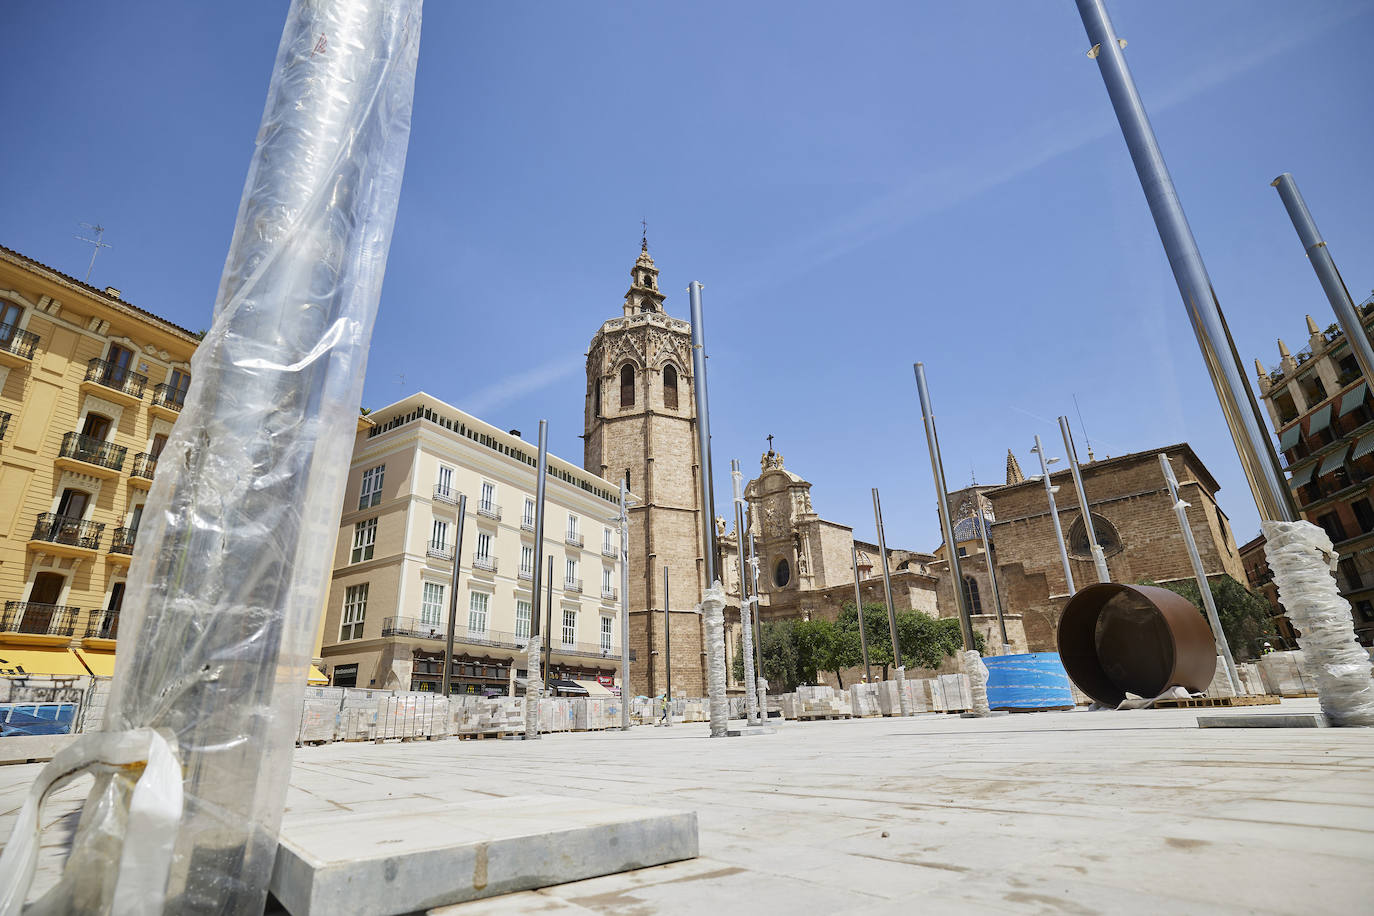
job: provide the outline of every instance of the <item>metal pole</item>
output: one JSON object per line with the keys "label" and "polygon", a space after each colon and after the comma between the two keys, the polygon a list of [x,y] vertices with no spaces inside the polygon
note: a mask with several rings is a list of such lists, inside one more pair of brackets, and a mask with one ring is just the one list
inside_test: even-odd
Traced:
{"label": "metal pole", "polygon": [[1003,654],[1010,654],[1010,648],[995,570],[991,549],[991,545],[987,530],[987,524],[980,503],[981,496],[975,491],[974,495],[976,514],[976,523],[980,533],[990,582],[992,596],[997,615],[1002,641]]}
{"label": "metal pole", "polygon": [[1035,435],[1035,450],[1039,456],[1042,469],[1042,474],[1049,505],[1049,512],[1066,578],[1068,593],[1071,597],[1076,590],[1071,567],[1059,519],[1054,493],[1057,488],[1052,485],[1050,472],[1048,466],[1049,460],[1045,454],[1040,437]]}
{"label": "metal pole", "polygon": [[714,507],[710,437],[708,387],[706,375],[701,297],[702,283],[693,280],[689,285],[694,396],[696,401],[699,460],[699,480],[701,512],[709,517],[703,519],[703,541],[705,588],[712,587],[717,578],[715,524],[713,513]]}
{"label": "metal pole", "polygon": [[761,604],[758,583],[758,565],[752,528],[752,506],[748,504],[746,497],[745,516],[745,528],[748,539],[748,565],[750,580],[750,592],[752,601],[756,682],[756,692],[760,706],[761,720],[767,720],[766,691],[762,685],[764,678],[763,669],[761,627]]}
{"label": "metal pole", "polygon": [[1217,651],[1224,661],[1230,681],[1237,696],[1244,696],[1245,691],[1235,666],[1235,662],[1223,629],[1211,590],[1185,510],[1189,505],[1180,498],[1178,484],[1167,455],[1161,453],[1158,457],[1178,520],[1208,618],[1214,634]]}
{"label": "metal pole", "polygon": [[1096,59],[1177,284],[1262,519],[1297,521],[1297,510],[1247,378],[1155,136],[1122,53],[1122,47],[1101,0],[1075,0],[1092,48],[1088,54]]}
{"label": "metal pole", "polygon": [[545,690],[547,690],[550,675],[551,661],[551,640],[552,624],[554,568],[555,560],[551,553],[548,559],[548,580],[546,584],[546,599],[544,645],[545,660],[543,673]]}
{"label": "metal pole", "polygon": [[1108,584],[1111,580],[1104,553],[1097,540],[1091,517],[1090,506],[1085,492],[1075,448],[1069,424],[1066,416],[1060,416],[1058,420],[1066,451],[1066,456],[1078,496],[1081,517],[1083,520],[1099,582]]}
{"label": "metal pole", "polygon": [[1279,194],[1355,357],[1366,380],[1374,385],[1374,350],[1346,286],[1291,174],[1286,171],[1272,182]]}
{"label": "metal pole", "polygon": [[629,704],[630,693],[629,678],[629,647],[628,643],[629,607],[628,585],[629,577],[628,561],[629,537],[627,505],[627,486],[622,478],[619,488],[619,518],[621,542],[620,556],[621,568],[621,635],[622,639],[621,662],[621,730],[628,731],[630,727]]}
{"label": "metal pole", "polygon": [[[459,495],[454,552],[454,563],[451,583],[445,653],[443,668],[443,686],[442,695],[446,697],[451,696],[451,681],[453,665],[453,650],[457,618],[461,560],[461,547],[464,529],[466,505],[466,494]],[[515,667],[515,660],[512,659],[512,672]]]}
{"label": "metal pole", "polygon": [[872,488],[872,494],[882,568],[885,594],[893,650],[894,664],[899,691],[899,705],[902,716],[909,714],[903,683],[904,666],[901,661],[896,614],[892,593],[878,488]]}
{"label": "metal pole", "polygon": [[960,617],[964,651],[974,651],[975,645],[967,599],[964,592],[963,581],[948,508],[948,497],[932,407],[930,401],[923,363],[917,362],[914,367],[938,502],[938,510],[946,553],[952,577],[956,603]]}
{"label": "metal pole", "polygon": [[852,560],[854,571],[856,608],[858,615],[861,649],[866,683],[872,682],[871,670],[865,629],[864,625],[863,604],[861,594],[859,574],[859,569],[857,563],[857,546],[852,542],[851,544]]}
{"label": "metal pole", "polygon": [[742,476],[738,460],[732,460],[731,470],[735,515],[737,550],[740,578],[740,610],[746,715],[746,723],[755,725],[760,724],[758,717],[759,706],[755,676],[752,618],[750,611],[750,600],[746,580],[744,520],[741,480]]}
{"label": "metal pole", "polygon": [[665,725],[670,726],[672,717],[671,704],[672,699],[671,686],[671,617],[669,593],[669,568],[665,565],[663,569],[663,575],[664,585],[663,594],[665,621],[664,632],[665,690],[666,710]]}
{"label": "metal pole", "polygon": [[[547,420],[539,420],[535,510],[535,526],[534,564],[531,589],[531,626],[530,639],[535,642],[541,634],[540,615],[540,596],[541,592],[544,542],[545,505],[547,470]],[[547,672],[545,672],[543,684],[547,685]]]}

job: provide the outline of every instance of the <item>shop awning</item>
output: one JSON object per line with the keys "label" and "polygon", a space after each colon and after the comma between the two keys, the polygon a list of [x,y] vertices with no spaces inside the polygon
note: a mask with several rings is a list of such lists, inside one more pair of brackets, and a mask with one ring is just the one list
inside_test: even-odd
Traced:
{"label": "shop awning", "polygon": [[1356,444],[1352,453],[1350,461],[1355,461],[1374,451],[1374,431],[1362,437]]}
{"label": "shop awning", "polygon": [[581,696],[588,695],[588,690],[578,682],[565,679],[556,679],[549,682],[549,688],[559,693],[564,694]]}
{"label": "shop awning", "polygon": [[1367,382],[1361,381],[1357,386],[1342,396],[1338,416],[1342,417],[1356,409],[1363,403],[1367,390]]}
{"label": "shop awning", "polygon": [[0,676],[18,676],[38,674],[73,676],[86,676],[90,673],[73,652],[65,647],[43,647],[31,646],[23,648],[0,646]]}
{"label": "shop awning", "polygon": [[115,654],[110,652],[97,652],[89,649],[82,648],[73,650],[89,670],[91,674],[101,677],[113,677],[115,664]]}
{"label": "shop awning", "polygon": [[1311,415],[1308,428],[1308,435],[1312,436],[1328,427],[1331,419],[1331,404],[1328,404],[1323,407]]}
{"label": "shop awning", "polygon": [[611,697],[615,695],[605,687],[596,681],[577,680],[573,682],[584,688],[589,697]]}
{"label": "shop awning", "polygon": [[1298,442],[1300,438],[1301,432],[1300,424],[1296,424],[1280,434],[1280,450],[1286,451],[1294,447]]}
{"label": "shop awning", "polygon": [[1342,446],[1327,456],[1322,462],[1317,476],[1323,476],[1336,470],[1344,464],[1345,456],[1349,449],[1349,446]]}
{"label": "shop awning", "polygon": [[307,684],[310,686],[328,686],[329,680],[318,667],[311,665],[309,672]]}
{"label": "shop awning", "polygon": [[1294,469],[1289,482],[1291,487],[1295,488],[1305,485],[1309,483],[1316,468],[1316,464],[1312,463],[1307,465]]}

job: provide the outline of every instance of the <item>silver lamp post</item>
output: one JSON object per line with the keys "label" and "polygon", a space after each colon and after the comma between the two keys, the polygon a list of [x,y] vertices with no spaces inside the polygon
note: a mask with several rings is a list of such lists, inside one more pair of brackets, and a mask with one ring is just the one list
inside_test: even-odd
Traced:
{"label": "silver lamp post", "polygon": [[982,511],[979,494],[975,491],[974,495],[975,503],[975,518],[980,534],[989,576],[990,588],[996,611],[1002,640],[1002,654],[1010,654],[1010,648],[996,574],[991,551],[991,546],[987,531],[987,523]]}
{"label": "silver lamp post", "polygon": [[1160,149],[1123,55],[1124,43],[1117,37],[1102,0],[1075,0],[1091,45],[1089,56],[1096,59],[1213,384],[1262,519],[1295,521],[1298,513],[1226,323]]}
{"label": "silver lamp post", "polygon": [[1108,584],[1111,580],[1104,553],[1096,537],[1089,504],[1085,492],[1075,448],[1069,424],[1066,416],[1060,416],[1058,420],[1066,451],[1067,459],[1079,500],[1081,518],[1083,520],[1099,582]]}
{"label": "silver lamp post", "polygon": [[620,615],[621,631],[621,731],[628,731],[630,727],[629,702],[630,696],[628,626],[629,622],[628,567],[629,553],[628,504],[629,496],[625,481],[622,478],[619,488],[619,507],[621,582],[621,611]]}
{"label": "silver lamp post", "polygon": [[885,593],[893,652],[894,678],[897,682],[900,714],[906,716],[911,714],[910,704],[906,695],[905,686],[904,666],[901,661],[896,614],[890,580],[889,564],[885,544],[885,537],[878,488],[872,488],[872,494]]}
{"label": "silver lamp post", "polygon": [[702,315],[701,292],[703,284],[693,280],[688,287],[690,303],[692,359],[697,416],[697,431],[699,455],[699,487],[702,513],[706,515],[703,526],[703,543],[705,587],[710,588],[717,580],[715,522],[712,511],[714,505],[711,472],[711,455],[708,388],[707,383],[704,346],[704,327]]}
{"label": "silver lamp post", "polygon": [[443,684],[442,695],[446,697],[451,696],[451,680],[453,668],[453,653],[457,615],[461,565],[461,548],[465,522],[466,502],[467,498],[465,494],[459,495],[454,552],[454,564],[451,585],[446,636],[445,642],[446,646],[443,667]]}
{"label": "silver lamp post", "polygon": [[671,679],[671,617],[669,591],[669,568],[665,565],[663,571],[664,630],[665,694],[666,705],[665,726],[671,726],[672,715],[671,704],[672,700]]}
{"label": "silver lamp post", "polygon": [[856,608],[858,614],[861,649],[866,683],[872,681],[871,670],[863,616],[863,607],[860,584],[859,571],[857,563],[857,547],[852,541],[851,546],[854,572]]}
{"label": "silver lamp post", "polygon": [[740,578],[740,608],[746,713],[746,723],[752,725],[761,724],[758,717],[759,701],[757,695],[752,617],[750,606],[752,599],[747,588],[746,571],[743,500],[741,484],[742,475],[738,460],[732,460],[731,469],[737,550]]}
{"label": "silver lamp post", "polygon": [[1054,495],[1058,488],[1052,485],[1049,464],[1059,460],[1046,457],[1040,437],[1036,434],[1034,450],[1040,458],[1043,479],[1049,505],[1049,513],[1065,575],[1068,595],[1072,596],[1076,590],[1071,566],[1067,552]]}
{"label": "silver lamp post", "polygon": [[1186,512],[1188,504],[1180,498],[1178,484],[1166,454],[1161,453],[1158,457],[1172,504],[1176,514],[1210,625],[1213,631],[1218,654],[1224,661],[1230,681],[1237,697],[1245,694],[1231,651],[1220,621],[1217,609]]}
{"label": "silver lamp post", "polygon": [[1346,286],[1291,174],[1286,171],[1271,183],[1277,190],[1329,301],[1365,379],[1374,385],[1374,350]]}

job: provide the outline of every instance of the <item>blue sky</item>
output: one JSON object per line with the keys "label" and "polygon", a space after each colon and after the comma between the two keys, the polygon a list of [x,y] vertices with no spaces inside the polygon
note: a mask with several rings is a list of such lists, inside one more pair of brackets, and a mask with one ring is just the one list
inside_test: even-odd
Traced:
{"label": "blue sky", "polygon": [[[1055,416],[1081,412],[1098,457],[1188,440],[1214,473],[1240,542],[1257,533],[1257,515],[1072,2],[430,3],[425,12],[410,154],[363,402],[376,408],[421,387],[500,426],[532,432],[548,417],[553,451],[580,463],[584,349],[602,320],[618,315],[645,217],[671,314],[686,318],[686,283],[704,282],[715,463],[726,494],[730,457],[752,472],[771,432],[789,467],[813,481],[816,510],[873,538],[870,486],[881,488],[889,544],[928,550],[938,544],[935,498],[910,364],[926,362],[950,486],[1001,481],[1008,447],[1029,472],[1036,432],[1060,455]],[[73,238],[83,220],[108,228],[91,283],[118,286],[129,301],[193,329],[207,326],[287,4],[8,0],[3,11],[8,38],[0,102],[13,128],[0,149],[0,243],[81,278],[91,249]],[[1334,320],[1269,180],[1292,170],[1357,301],[1373,288],[1374,119],[1366,52],[1374,31],[1374,2],[1117,1],[1109,6],[1244,361],[1276,362],[1275,337],[1303,346],[1305,311],[1324,326]]]}

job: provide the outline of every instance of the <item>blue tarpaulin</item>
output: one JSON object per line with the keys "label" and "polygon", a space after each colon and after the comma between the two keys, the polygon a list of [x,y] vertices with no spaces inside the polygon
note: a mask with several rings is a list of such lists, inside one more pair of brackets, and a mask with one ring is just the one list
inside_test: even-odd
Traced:
{"label": "blue tarpaulin", "polygon": [[1075,706],[1068,676],[1057,652],[1035,653],[985,657],[983,661],[989,672],[987,688],[989,706],[993,709],[1040,709]]}

